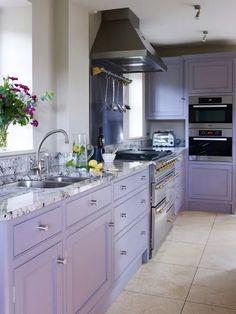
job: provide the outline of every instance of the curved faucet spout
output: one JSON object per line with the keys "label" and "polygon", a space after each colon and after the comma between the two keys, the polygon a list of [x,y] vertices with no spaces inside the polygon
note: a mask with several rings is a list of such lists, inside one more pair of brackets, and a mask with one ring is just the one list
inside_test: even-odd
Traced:
{"label": "curved faucet spout", "polygon": [[39,175],[41,172],[41,168],[40,155],[40,151],[43,144],[46,139],[51,135],[57,133],[62,133],[65,137],[65,144],[67,144],[69,143],[69,139],[68,135],[66,131],[62,129],[57,129],[50,131],[47,133],[45,135],[41,141],[40,141],[36,154],[36,166],[33,168],[38,171]]}

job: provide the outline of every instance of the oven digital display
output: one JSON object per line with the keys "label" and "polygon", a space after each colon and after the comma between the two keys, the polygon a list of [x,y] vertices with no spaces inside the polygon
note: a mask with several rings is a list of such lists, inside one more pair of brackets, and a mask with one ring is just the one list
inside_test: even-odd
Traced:
{"label": "oven digital display", "polygon": [[222,136],[222,130],[199,130],[199,136]]}

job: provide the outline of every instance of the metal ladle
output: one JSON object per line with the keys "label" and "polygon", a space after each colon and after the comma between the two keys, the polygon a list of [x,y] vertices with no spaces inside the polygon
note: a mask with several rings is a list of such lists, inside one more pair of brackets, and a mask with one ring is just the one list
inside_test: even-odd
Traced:
{"label": "metal ladle", "polygon": [[120,113],[124,112],[123,107],[122,109],[123,104],[122,107],[119,103],[119,97],[120,83],[121,82],[117,81],[117,105],[119,112],[122,112]]}
{"label": "metal ladle", "polygon": [[124,89],[124,95],[123,104],[122,106],[123,110],[127,111],[125,110],[131,110],[131,107],[129,105],[125,104],[124,103],[125,102],[127,102],[127,97],[128,99],[127,94],[127,87],[128,89],[127,85],[128,87],[127,83],[124,83],[125,88]]}
{"label": "metal ladle", "polygon": [[104,104],[105,109],[111,110],[110,109],[108,105],[107,102],[108,86],[108,82],[110,78],[111,77],[107,76],[106,79],[105,93]]}
{"label": "metal ladle", "polygon": [[113,111],[118,111],[119,109],[117,105],[116,103],[115,105],[115,79],[113,79],[112,84],[112,88],[113,86],[112,91],[112,103],[111,107]]}

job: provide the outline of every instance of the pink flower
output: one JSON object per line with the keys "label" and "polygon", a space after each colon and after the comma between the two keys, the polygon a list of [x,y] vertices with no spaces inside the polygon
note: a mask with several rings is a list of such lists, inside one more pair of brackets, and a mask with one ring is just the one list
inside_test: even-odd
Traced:
{"label": "pink flower", "polygon": [[16,88],[12,88],[11,90],[15,92],[20,92],[20,89]]}
{"label": "pink flower", "polygon": [[10,77],[9,75],[9,80],[10,78],[13,82],[14,81],[19,79],[16,77]]}
{"label": "pink flower", "polygon": [[30,124],[36,127],[37,127],[39,123],[38,122],[38,121],[34,119],[31,123],[30,121]]}

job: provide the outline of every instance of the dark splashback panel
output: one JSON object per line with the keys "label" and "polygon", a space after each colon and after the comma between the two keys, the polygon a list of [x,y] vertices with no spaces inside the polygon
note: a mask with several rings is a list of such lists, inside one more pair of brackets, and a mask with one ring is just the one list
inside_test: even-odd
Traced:
{"label": "dark splashback panel", "polygon": [[[123,142],[123,114],[119,112],[111,111],[112,97],[112,80],[110,79],[108,80],[107,99],[107,103],[105,103],[106,78],[106,74],[102,73],[95,76],[91,77],[91,92],[90,115],[90,125],[91,131],[90,137],[93,145],[97,145],[98,130],[101,126],[103,129],[103,133],[105,140],[105,145],[116,144]],[[120,86],[119,93],[119,104],[123,104],[123,97],[122,86]],[[117,101],[117,84],[115,84],[116,88],[115,99],[115,104]]]}

